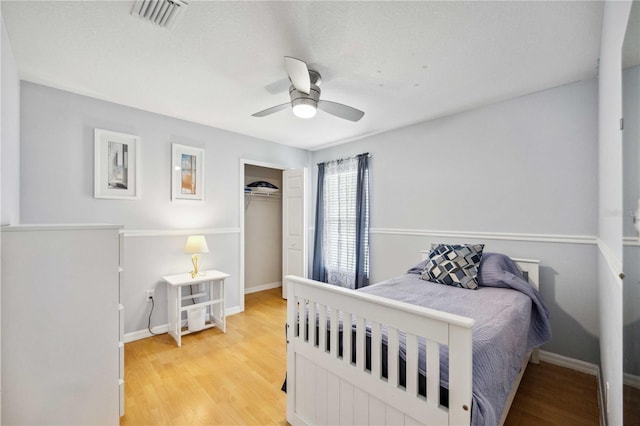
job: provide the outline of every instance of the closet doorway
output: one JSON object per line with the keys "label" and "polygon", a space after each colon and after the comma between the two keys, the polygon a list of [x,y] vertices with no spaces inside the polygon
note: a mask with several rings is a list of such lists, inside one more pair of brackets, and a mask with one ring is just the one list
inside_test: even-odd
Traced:
{"label": "closet doorway", "polygon": [[242,217],[243,231],[242,242],[244,249],[244,261],[242,266],[244,278],[244,292],[241,296],[243,311],[244,309],[244,295],[255,292],[262,291],[282,286],[282,250],[283,234],[282,219],[283,169],[276,166],[250,162],[244,159],[242,166],[243,172],[243,208]]}
{"label": "closet doorway", "polygon": [[[290,274],[307,277],[308,262],[307,235],[309,231],[307,219],[308,191],[308,168],[290,169],[277,165],[241,159],[239,170],[239,189],[241,193],[239,209],[240,239],[239,291],[240,313],[245,309],[245,294],[278,287],[282,287],[283,298],[286,298],[286,284],[282,277]],[[276,191],[254,190],[247,191],[247,187],[255,182],[267,182],[253,185],[253,187],[277,187]]]}

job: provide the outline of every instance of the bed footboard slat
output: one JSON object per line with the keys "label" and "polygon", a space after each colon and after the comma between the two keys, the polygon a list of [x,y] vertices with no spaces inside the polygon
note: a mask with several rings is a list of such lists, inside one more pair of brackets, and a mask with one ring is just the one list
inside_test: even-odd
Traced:
{"label": "bed footboard slat", "polygon": [[365,320],[362,316],[358,316],[356,322],[356,367],[360,370],[366,370],[365,358],[366,354],[365,351],[366,333],[365,324]]}
{"label": "bed footboard slat", "polygon": [[331,306],[330,311],[330,353],[333,359],[338,357],[339,337],[338,329],[339,325],[339,314],[337,309]]}
{"label": "bed footboard slat", "polygon": [[371,322],[371,372],[372,376],[378,379],[382,377],[381,370],[381,327],[379,323],[375,322]]}
{"label": "bed footboard slat", "polygon": [[320,304],[318,306],[318,335],[319,347],[322,351],[327,352],[327,345],[326,341],[327,335],[327,306]]}
{"label": "bed footboard slat", "polygon": [[307,323],[307,319],[306,315],[307,315],[306,309],[304,309],[305,303],[306,303],[304,299],[300,297],[296,297],[296,301],[297,313],[300,321],[296,325],[296,337],[299,337],[306,341],[306,333],[307,333],[305,325]]}
{"label": "bed footboard slat", "polygon": [[387,334],[388,332],[388,354],[387,352],[388,357],[387,361],[388,369],[388,383],[394,387],[394,388],[399,386],[398,373],[399,368],[398,363],[398,330],[392,327],[388,327]]}
{"label": "bed footboard slat", "polygon": [[419,396],[418,381],[418,343],[417,336],[412,334],[406,333],[406,390],[411,396]]}
{"label": "bed footboard slat", "polygon": [[308,328],[308,340],[310,344],[315,345],[316,339],[316,330],[317,332],[316,321],[317,317],[316,312],[316,303],[312,301],[309,301],[308,306],[308,314],[309,316],[307,320]]}
{"label": "bed footboard slat", "polygon": [[[426,364],[427,371],[440,371],[440,366],[439,345],[435,342],[431,341],[427,341],[426,346],[426,354],[427,366]],[[438,406],[440,402],[440,388],[439,377],[427,377],[426,390],[428,403],[434,406]]]}
{"label": "bed footboard slat", "polygon": [[352,338],[352,334],[350,331],[350,326],[353,322],[352,315],[349,313],[343,312],[343,330],[342,334],[343,340],[343,345],[342,358],[345,363],[351,364],[351,358]]}

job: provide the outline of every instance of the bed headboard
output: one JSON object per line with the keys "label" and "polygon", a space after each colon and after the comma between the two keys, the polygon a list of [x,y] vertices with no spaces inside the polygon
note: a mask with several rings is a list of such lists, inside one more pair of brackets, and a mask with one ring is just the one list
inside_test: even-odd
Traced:
{"label": "bed headboard", "polygon": [[524,277],[529,281],[536,290],[539,290],[539,260],[529,259],[515,258],[511,258],[518,266],[523,273]]}
{"label": "bed headboard", "polygon": [[[539,260],[528,259],[518,258],[510,258],[513,260],[523,273],[524,276],[531,284],[536,290],[539,290]],[[421,250],[421,259],[424,260],[429,256],[430,250]]]}

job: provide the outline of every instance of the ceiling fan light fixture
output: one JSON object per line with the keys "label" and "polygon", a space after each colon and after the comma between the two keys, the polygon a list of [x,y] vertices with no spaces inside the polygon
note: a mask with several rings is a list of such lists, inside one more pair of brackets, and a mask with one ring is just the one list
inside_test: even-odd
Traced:
{"label": "ceiling fan light fixture", "polygon": [[306,119],[311,118],[315,116],[317,111],[317,102],[312,99],[306,98],[299,98],[292,101],[292,109],[293,113],[296,117]]}
{"label": "ceiling fan light fixture", "polygon": [[[318,108],[331,115],[354,122],[358,121],[364,116],[364,112],[350,106],[335,102],[320,99],[321,90],[318,86],[321,81],[321,76],[317,71],[308,69],[307,65],[304,61],[291,57],[285,57],[285,67],[291,83],[289,90],[291,108],[294,115],[299,118],[308,119],[315,116]],[[289,102],[271,107],[253,114],[252,117],[264,117],[288,108]]]}

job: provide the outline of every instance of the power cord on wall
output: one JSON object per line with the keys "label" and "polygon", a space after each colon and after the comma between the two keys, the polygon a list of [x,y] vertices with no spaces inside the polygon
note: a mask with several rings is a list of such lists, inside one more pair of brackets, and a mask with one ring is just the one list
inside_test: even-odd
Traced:
{"label": "power cord on wall", "polygon": [[152,306],[149,314],[148,321],[148,330],[151,335],[159,335],[158,333],[154,333],[151,328],[151,317],[155,306],[154,297],[152,296],[150,297],[152,304]]}
{"label": "power cord on wall", "polygon": [[[189,286],[190,292],[190,296],[193,296],[194,292],[193,287],[195,285],[191,285]],[[192,297],[190,300],[191,300],[191,304],[196,304],[196,302],[195,298]],[[197,286],[199,286],[199,284],[194,284]],[[200,290],[195,290],[198,291]]]}
{"label": "power cord on wall", "polygon": [[[151,319],[152,315],[155,305],[154,297],[152,296],[150,297],[152,304],[152,305],[148,318],[148,326],[147,328],[150,334],[155,336],[160,334],[162,333],[154,333],[151,328]],[[191,295],[193,295],[193,290],[192,286],[189,286]],[[190,299],[192,300],[192,304],[195,304],[195,299]]]}

